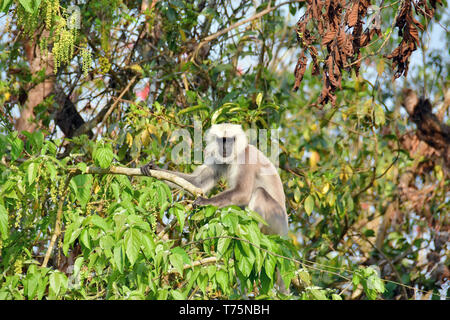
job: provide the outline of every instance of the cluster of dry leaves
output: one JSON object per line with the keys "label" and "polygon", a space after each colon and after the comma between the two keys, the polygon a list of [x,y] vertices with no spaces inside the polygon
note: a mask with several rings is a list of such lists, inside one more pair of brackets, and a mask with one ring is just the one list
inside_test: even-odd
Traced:
{"label": "cluster of dry leaves", "polygon": [[[372,0],[306,0],[307,4],[305,13],[297,23],[296,30],[298,41],[302,49],[295,70],[295,83],[293,88],[294,92],[299,88],[308,64],[307,53],[311,57],[312,75],[323,75],[323,84],[322,91],[315,105],[321,107],[329,102],[336,107],[336,98],[335,93],[336,89],[341,88],[342,74],[344,70],[349,71],[353,68],[358,75],[362,58],[361,49],[369,45],[376,35],[382,37],[380,26],[368,13]],[[403,0],[400,5],[398,14],[396,16],[395,25],[399,30],[399,35],[402,39],[400,45],[385,58],[393,60],[392,69],[396,69],[395,74],[396,78],[407,74],[409,57],[419,44],[418,28],[425,30],[421,23],[414,18],[412,8],[414,6],[416,13],[423,15],[428,20],[433,17],[436,6],[442,0]],[[318,49],[326,50],[323,61],[319,58]]]}
{"label": "cluster of dry leaves", "polygon": [[407,75],[409,62],[409,57],[411,56],[412,52],[416,50],[420,43],[418,29],[424,32],[424,26],[417,20],[413,17],[412,5],[415,9],[415,12],[425,17],[428,22],[434,15],[437,3],[441,3],[441,0],[420,0],[416,2],[411,0],[403,1],[394,25],[398,28],[398,34],[402,39],[398,47],[390,54],[385,57],[392,60],[392,70],[396,69],[394,75],[395,78],[399,78],[402,74]]}

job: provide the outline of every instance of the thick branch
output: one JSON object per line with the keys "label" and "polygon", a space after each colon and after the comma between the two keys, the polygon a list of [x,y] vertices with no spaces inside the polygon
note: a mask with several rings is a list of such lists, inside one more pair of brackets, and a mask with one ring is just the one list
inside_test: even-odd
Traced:
{"label": "thick branch", "polygon": [[[105,169],[97,167],[87,167],[85,172],[83,172],[78,168],[70,168],[69,172],[76,174],[83,174],[81,173],[90,174],[120,174],[130,176],[144,176],[141,172],[140,168],[134,168],[118,167],[112,166]],[[193,195],[203,195],[202,189],[198,188],[190,183],[184,179],[173,174],[167,172],[156,170],[150,170],[151,177],[155,178],[159,180],[164,180],[172,182],[181,187]]]}
{"label": "thick branch", "polygon": [[[183,268],[185,270],[193,268],[198,266],[202,266],[212,264],[217,264],[218,261],[216,257],[209,257],[201,260],[193,261],[192,264],[185,264]],[[173,268],[168,271],[170,275],[171,274],[178,273],[179,275],[179,271],[174,268]]]}
{"label": "thick branch", "polygon": [[417,137],[439,152],[440,156],[444,158],[446,164],[450,169],[450,127],[444,123],[440,122],[437,116],[432,113],[432,106],[429,100],[422,97],[420,99],[412,89],[405,89],[403,93],[405,95],[402,103],[409,115],[411,120],[417,125],[417,132],[416,130]]}

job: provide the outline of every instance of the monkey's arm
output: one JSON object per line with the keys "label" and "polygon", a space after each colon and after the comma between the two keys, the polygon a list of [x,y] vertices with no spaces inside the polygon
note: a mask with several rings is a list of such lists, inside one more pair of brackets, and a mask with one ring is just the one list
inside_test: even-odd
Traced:
{"label": "monkey's arm", "polygon": [[142,173],[147,176],[151,176],[150,170],[157,170],[167,172],[173,174],[186,180],[195,186],[202,189],[204,193],[207,193],[215,184],[218,177],[215,176],[215,171],[210,166],[204,165],[197,167],[192,174],[188,174],[175,171],[167,170],[158,168],[153,162],[151,162],[140,168]]}
{"label": "monkey's arm", "polygon": [[194,203],[194,205],[213,205],[218,207],[222,207],[230,205],[245,206],[250,202],[251,197],[255,178],[255,174],[250,166],[242,165],[239,169],[239,171],[235,178],[239,180],[233,188],[226,190],[208,199],[202,197],[198,197]]}

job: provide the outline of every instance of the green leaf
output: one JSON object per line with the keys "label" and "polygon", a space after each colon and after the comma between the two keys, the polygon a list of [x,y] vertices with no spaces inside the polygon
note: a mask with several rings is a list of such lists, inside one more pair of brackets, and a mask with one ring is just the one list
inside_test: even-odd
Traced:
{"label": "green leaf", "polygon": [[109,250],[113,248],[115,243],[115,242],[112,236],[108,235],[101,237],[99,241],[99,244],[102,249]]}
{"label": "green leaf", "polygon": [[8,213],[5,208],[1,203],[0,206],[0,229],[1,237],[4,241],[5,240],[7,239],[9,234],[8,221]]}
{"label": "green leaf", "polygon": [[185,221],[185,215],[184,208],[183,206],[179,204],[174,204],[176,205],[172,208],[171,209],[177,218],[180,232],[183,230]]}
{"label": "green leaf", "polygon": [[28,299],[32,300],[35,296],[38,288],[38,282],[39,280],[38,275],[34,274],[28,278],[26,282],[27,288],[26,292]]}
{"label": "green leaf", "polygon": [[63,279],[61,273],[57,271],[54,272],[49,275],[49,280],[50,288],[53,292],[56,297],[59,294]]}
{"label": "green leaf", "polygon": [[173,254],[169,256],[169,258],[170,262],[175,269],[182,275],[183,275],[184,268],[183,257],[178,253],[173,253]]}
{"label": "green leaf", "polygon": [[136,261],[139,254],[141,233],[136,229],[132,228],[131,228],[125,232],[125,236],[124,239],[125,243],[126,255],[132,266]]}
{"label": "green leaf", "polygon": [[217,271],[215,277],[216,275],[216,280],[224,292],[228,292],[230,287],[228,279],[228,273],[221,269]]}
{"label": "green leaf", "polygon": [[91,223],[95,226],[99,227],[100,228],[105,232],[110,230],[110,228],[107,222],[101,217],[97,215],[93,215],[84,221]]}
{"label": "green leaf", "polygon": [[229,238],[220,238],[218,241],[217,249],[218,257],[219,258],[223,256],[228,248],[231,241],[231,239]]}
{"label": "green leaf", "polygon": [[[213,124],[217,123],[218,119],[222,114],[226,114],[228,110],[234,107],[236,107],[236,104],[234,103],[225,103],[225,104],[214,112],[211,117],[211,124]],[[237,109],[240,109],[240,107],[237,107]],[[237,111],[236,109],[235,111]]]}
{"label": "green leaf", "polygon": [[256,103],[259,108],[261,105],[262,100],[263,96],[264,95],[260,92],[257,96],[256,99]]}
{"label": "green leaf", "polygon": [[267,271],[266,273],[265,267],[261,272],[260,277],[262,293],[267,293],[273,286],[273,280],[267,276]]}
{"label": "green leaf", "polygon": [[10,137],[9,139],[11,146],[11,160],[12,162],[18,159],[22,152],[24,145],[23,141],[20,138],[16,137]]}
{"label": "green leaf", "polygon": [[230,228],[232,233],[236,233],[237,231],[237,226],[239,221],[235,214],[231,214],[233,213],[228,213],[222,218],[222,222],[225,226]]}
{"label": "green leaf", "polygon": [[7,13],[12,2],[12,0],[4,0],[1,5],[0,10],[2,12]]}
{"label": "green leaf", "polygon": [[123,273],[124,269],[124,260],[123,247],[120,243],[120,245],[116,246],[113,251],[113,256],[114,262],[119,272]]}
{"label": "green leaf", "polygon": [[52,162],[46,162],[45,164],[48,174],[49,172],[50,178],[51,180],[55,180],[57,174],[57,170],[55,166]]}
{"label": "green leaf", "polygon": [[256,220],[257,222],[267,226],[268,224],[261,216],[261,215],[256,212],[252,210],[247,210],[249,216]]}
{"label": "green leaf", "polygon": [[99,146],[94,150],[93,157],[95,161],[100,167],[105,169],[109,167],[111,164],[114,157],[114,154],[110,145],[103,145]]}
{"label": "green leaf", "polygon": [[332,294],[332,300],[342,300],[342,297],[340,295],[336,294]]}
{"label": "green leaf", "polygon": [[314,208],[314,197],[312,195],[308,195],[308,196],[305,201],[304,207],[307,214],[310,215],[312,212]]}
{"label": "green leaf", "polygon": [[353,273],[352,282],[354,287],[357,287],[359,284],[361,279],[359,275],[355,273],[354,275]]}
{"label": "green leaf", "polygon": [[306,286],[310,286],[312,283],[310,274],[307,271],[303,270],[299,270],[298,273],[298,275],[301,280]]}
{"label": "green leaf", "polygon": [[378,126],[384,125],[385,123],[385,114],[382,106],[378,104],[375,104],[374,106],[375,124]]}
{"label": "green leaf", "polygon": [[86,228],[82,230],[80,236],[80,240],[81,242],[86,248],[91,249],[90,239],[88,231]]}
{"label": "green leaf", "polygon": [[300,195],[301,197],[300,191],[298,187],[296,187],[294,191],[294,199],[296,203],[297,201],[297,204],[300,200]]}
{"label": "green leaf", "polygon": [[175,300],[186,300],[186,295],[181,292],[177,290],[172,290],[174,291],[171,291],[172,298]]}
{"label": "green leaf", "polygon": [[205,218],[205,213],[204,209],[202,209],[200,210],[193,215],[192,216],[190,219],[190,220],[197,221],[201,220]]}
{"label": "green leaf", "polygon": [[253,267],[253,262],[251,258],[247,257],[243,251],[236,246],[235,249],[235,255],[237,262],[237,267],[244,277],[248,277]]}
{"label": "green leaf", "polygon": [[36,165],[37,164],[33,162],[29,164],[27,171],[28,185],[31,185],[35,180],[37,175],[37,171],[38,169]]}
{"label": "green leaf", "polygon": [[80,234],[82,229],[80,228],[81,222],[78,220],[74,222],[69,224],[66,228],[65,233],[64,231],[63,251],[64,254],[67,255],[69,247],[78,237]]}
{"label": "green leaf", "polygon": [[143,248],[142,248],[144,253],[146,257],[154,257],[155,245],[153,238],[148,234],[142,234],[142,243],[141,243]]}
{"label": "green leaf", "polygon": [[198,286],[205,295],[206,292],[206,288],[208,281],[208,277],[205,269],[201,269],[201,273],[198,277],[197,280],[197,284]]}
{"label": "green leaf", "polygon": [[275,267],[276,265],[275,258],[270,255],[268,255],[265,260],[264,265],[266,275],[272,280],[274,280],[273,276],[274,276]]}
{"label": "green leaf", "polygon": [[37,152],[41,151],[44,140],[44,134],[41,132],[43,131],[37,130],[39,131],[34,131],[31,136],[31,139],[32,149],[34,153],[39,153]]}
{"label": "green leaf", "polygon": [[34,0],[19,0],[20,3],[23,7],[28,13],[33,13],[32,6],[32,1]]}
{"label": "green leaf", "polygon": [[86,173],[87,171],[87,164],[83,162],[79,162],[81,163],[77,163],[76,167],[83,173]]}
{"label": "green leaf", "polygon": [[365,229],[363,233],[364,233],[365,237],[371,237],[375,236],[375,231],[371,229]]}
{"label": "green leaf", "polygon": [[184,288],[184,294],[187,295],[191,292],[191,290],[197,279],[199,274],[200,274],[200,270],[198,268],[193,271],[188,271],[188,273],[186,277],[187,280],[188,278],[188,283]]}
{"label": "green leaf", "polygon": [[368,289],[370,289],[374,290],[379,293],[383,293],[385,289],[384,284],[380,278],[376,275],[371,275],[367,280],[367,285]]}
{"label": "green leaf", "polygon": [[92,194],[91,191],[92,186],[93,182],[93,178],[92,175],[88,174],[83,174],[73,177],[70,186],[74,189],[74,193],[75,193],[78,201],[79,201],[82,208],[85,208],[90,199]]}
{"label": "green leaf", "polygon": [[216,207],[212,206],[208,206],[204,208],[204,211],[205,217],[209,217],[213,215],[216,211]]}
{"label": "green leaf", "polygon": [[183,274],[185,264],[191,264],[191,261],[188,254],[181,248],[179,247],[175,247],[170,250],[172,254],[172,255],[169,256],[169,259],[173,267],[181,274]]}
{"label": "green leaf", "polygon": [[314,298],[314,299],[319,300],[328,300],[323,290],[315,289],[310,289],[309,291]]}
{"label": "green leaf", "polygon": [[207,106],[203,105],[196,105],[191,107],[185,108],[178,112],[178,116],[182,115],[183,114],[192,112],[200,110],[204,110],[208,112],[209,114],[209,108]]}
{"label": "green leaf", "polygon": [[249,239],[250,240],[252,244],[258,247],[260,246],[260,241],[261,233],[259,232],[259,228],[254,224],[250,225],[247,227]]}

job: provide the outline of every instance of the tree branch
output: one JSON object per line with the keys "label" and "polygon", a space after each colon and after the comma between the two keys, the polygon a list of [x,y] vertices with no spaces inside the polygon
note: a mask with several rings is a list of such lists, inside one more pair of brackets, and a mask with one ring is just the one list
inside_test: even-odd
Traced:
{"label": "tree branch", "polygon": [[[71,174],[120,174],[130,176],[144,176],[139,168],[131,168],[111,166],[111,167],[105,169],[97,167],[87,167],[85,172],[78,168],[70,168],[68,169]],[[164,171],[154,170],[150,170],[151,177],[155,178],[159,180],[164,180],[169,181],[181,187],[190,193],[195,196],[202,195],[204,194],[202,190],[184,179],[173,174]]]}
{"label": "tree branch", "polygon": [[[185,270],[190,269],[195,267],[200,266],[211,264],[215,264],[218,262],[217,257],[209,257],[201,260],[193,261],[192,264],[185,264],[183,268]],[[174,268],[173,268],[168,271],[169,274],[179,273],[179,271]]]}
{"label": "tree branch", "polygon": [[66,190],[73,175],[72,173],[69,173],[64,184],[62,195],[58,204],[58,209],[56,219],[54,232],[51,239],[50,243],[43,261],[42,266],[43,267],[45,268],[47,266],[49,259],[54,247],[56,240],[61,233],[61,223],[63,211],[64,202],[67,195]]}
{"label": "tree branch", "polygon": [[109,116],[115,108],[120,100],[135,82],[137,78],[136,74],[129,82],[127,86],[123,89],[118,98],[111,105],[107,105],[98,113],[96,117],[80,126],[74,133],[73,136],[78,136],[91,130],[100,123],[104,122]]}

